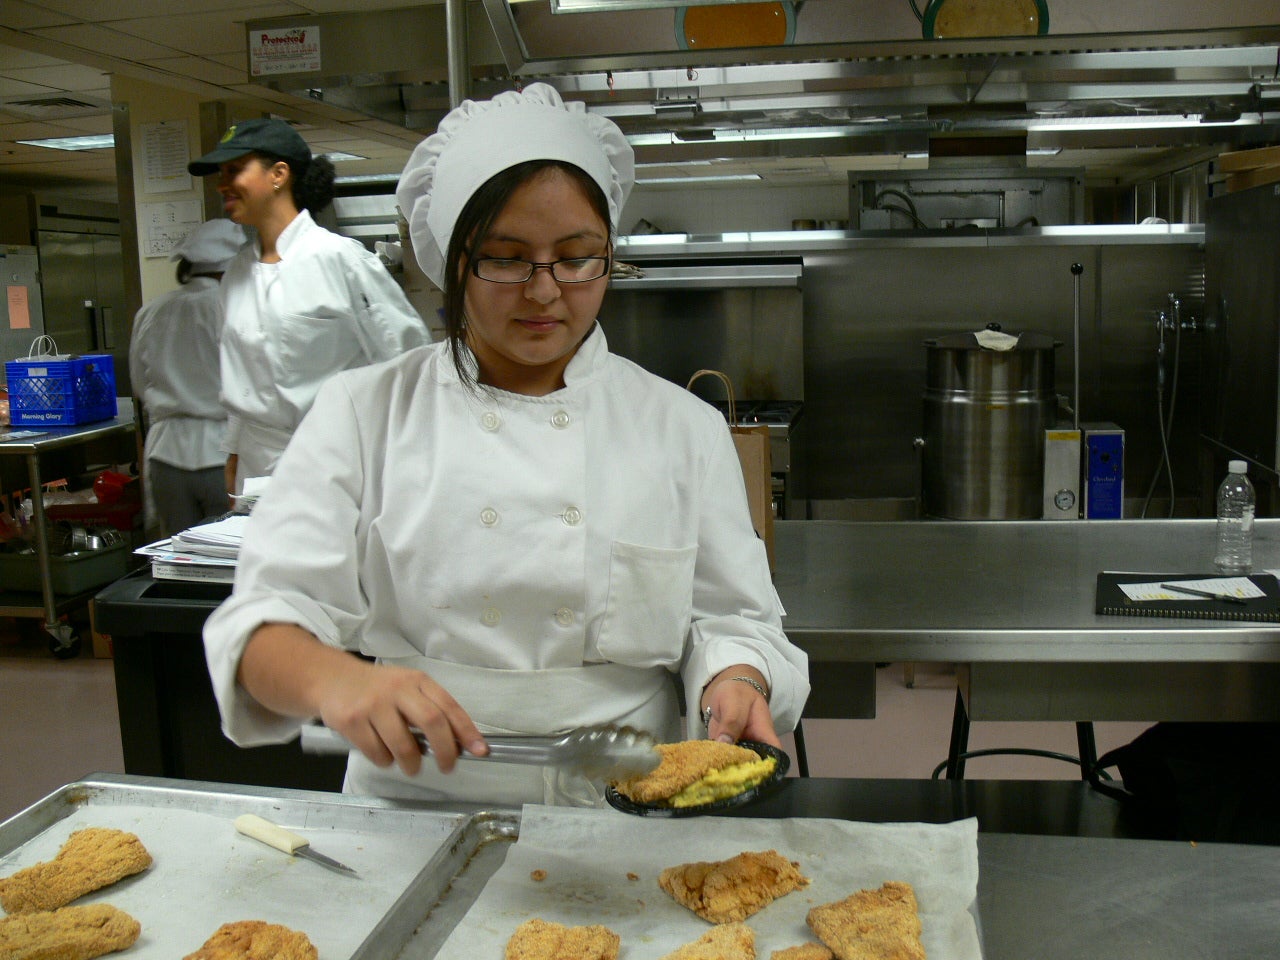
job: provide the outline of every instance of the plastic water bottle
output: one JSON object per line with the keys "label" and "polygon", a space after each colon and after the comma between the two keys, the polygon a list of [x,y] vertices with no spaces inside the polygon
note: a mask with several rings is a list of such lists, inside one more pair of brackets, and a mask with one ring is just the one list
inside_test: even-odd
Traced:
{"label": "plastic water bottle", "polygon": [[1217,550],[1214,563],[1219,572],[1231,574],[1248,573],[1252,565],[1252,544],[1255,513],[1255,490],[1247,475],[1247,463],[1241,460],[1232,460],[1229,464],[1229,472],[1217,490]]}

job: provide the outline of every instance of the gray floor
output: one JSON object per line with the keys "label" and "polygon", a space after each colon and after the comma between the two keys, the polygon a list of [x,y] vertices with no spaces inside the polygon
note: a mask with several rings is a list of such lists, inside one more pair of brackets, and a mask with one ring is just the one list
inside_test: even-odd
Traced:
{"label": "gray floor", "polygon": [[[54,660],[40,637],[14,631],[14,621],[0,618],[0,785],[0,822],[61,786],[95,772],[124,772],[111,660],[94,658],[89,651],[69,661]],[[946,755],[954,698],[954,674],[947,665],[918,665],[915,686],[907,689],[901,664],[892,664],[877,670],[877,719],[864,721],[806,720],[805,735],[811,775],[890,778],[926,778]],[[984,723],[973,723],[969,748],[1023,746],[1075,754],[1075,726],[1067,723]],[[1075,766],[1059,761],[1022,757],[995,757],[970,760],[966,773],[972,779],[1054,779],[1078,776]],[[1147,724],[1103,723],[1095,724],[1099,753],[1134,738]]]}

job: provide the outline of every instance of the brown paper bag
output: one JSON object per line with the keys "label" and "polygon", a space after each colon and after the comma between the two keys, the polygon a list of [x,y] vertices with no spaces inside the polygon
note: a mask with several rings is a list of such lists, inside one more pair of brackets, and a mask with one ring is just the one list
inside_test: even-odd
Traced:
{"label": "brown paper bag", "polygon": [[[765,544],[771,572],[775,569],[774,538],[774,522],[771,455],[768,427],[764,425],[754,426],[731,425],[730,429],[743,473],[753,527]],[[736,421],[735,398],[731,381],[723,372],[707,369],[695,371],[687,385],[688,390],[699,377],[710,376],[720,379],[727,393],[730,421]]]}

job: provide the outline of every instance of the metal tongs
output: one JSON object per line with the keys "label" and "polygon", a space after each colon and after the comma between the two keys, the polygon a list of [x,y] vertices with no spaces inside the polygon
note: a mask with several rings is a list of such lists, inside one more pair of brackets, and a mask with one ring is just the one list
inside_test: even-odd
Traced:
{"label": "metal tongs", "polygon": [[[619,780],[648,773],[659,765],[661,759],[653,735],[629,726],[599,725],[573,729],[564,734],[547,736],[495,735],[484,737],[490,748],[489,754],[482,757],[463,752],[460,759],[558,767],[591,779]],[[301,746],[304,752],[319,754],[348,753],[355,747],[338,732],[319,724],[305,724],[301,732]],[[424,755],[430,753],[427,738],[420,732],[414,732]]]}

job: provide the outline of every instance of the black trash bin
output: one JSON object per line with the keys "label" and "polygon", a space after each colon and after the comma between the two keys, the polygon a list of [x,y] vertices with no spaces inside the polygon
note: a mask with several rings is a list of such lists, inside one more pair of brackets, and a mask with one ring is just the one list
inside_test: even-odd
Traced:
{"label": "black trash bin", "polygon": [[106,586],[95,598],[95,621],[98,631],[111,637],[125,771],[130,774],[276,787],[336,791],[342,788],[346,757],[305,755],[296,742],[241,749],[224,737],[204,655],[202,631],[205,620],[231,592],[230,584],[157,580],[144,568]]}

